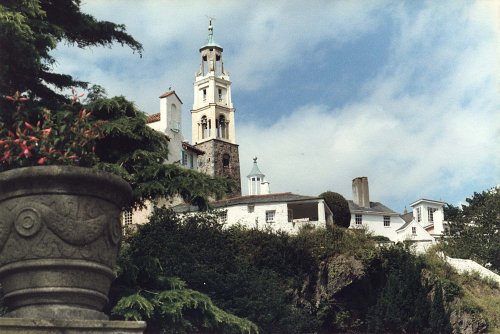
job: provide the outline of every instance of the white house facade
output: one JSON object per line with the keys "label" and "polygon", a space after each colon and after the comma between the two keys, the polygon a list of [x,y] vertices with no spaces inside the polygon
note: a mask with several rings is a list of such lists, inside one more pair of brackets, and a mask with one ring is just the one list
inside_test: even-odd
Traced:
{"label": "white house facade", "polygon": [[412,207],[412,218],[428,232],[435,238],[439,238],[443,236],[445,232],[446,224],[444,220],[444,208],[445,202],[438,201],[426,199],[420,199],[409,205]]}
{"label": "white house facade", "polygon": [[[266,229],[269,228],[276,231],[280,230],[292,234],[297,233],[303,226],[320,227],[325,227],[329,224],[333,224],[332,212],[322,198],[316,197],[299,195],[288,192],[286,193],[277,193],[262,195],[253,195],[230,198],[210,203],[213,208],[222,211],[221,221],[229,226],[236,225],[241,225],[248,228]],[[191,211],[197,211],[196,208],[185,205],[179,205],[173,208],[176,212],[183,213]]]}
{"label": "white house facade", "polygon": [[435,241],[434,237],[425,229],[423,225],[413,220],[406,221],[397,213],[379,202],[371,202],[369,198],[368,177],[359,177],[354,179],[352,184],[353,190],[353,201],[348,201],[351,214],[350,228],[363,228],[370,232],[375,236],[385,236],[393,242],[406,242],[415,243],[418,249],[424,249]]}

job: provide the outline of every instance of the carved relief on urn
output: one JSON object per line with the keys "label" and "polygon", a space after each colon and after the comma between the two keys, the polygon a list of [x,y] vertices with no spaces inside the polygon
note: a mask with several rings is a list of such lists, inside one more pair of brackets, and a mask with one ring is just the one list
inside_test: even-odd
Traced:
{"label": "carved relief on urn", "polygon": [[0,173],[0,282],[3,288],[5,301],[11,317],[67,319],[107,319],[101,311],[106,303],[110,285],[114,277],[112,270],[117,258],[121,236],[120,212],[122,207],[129,203],[131,198],[131,188],[125,181],[113,175],[85,168],[61,166],[23,168]]}

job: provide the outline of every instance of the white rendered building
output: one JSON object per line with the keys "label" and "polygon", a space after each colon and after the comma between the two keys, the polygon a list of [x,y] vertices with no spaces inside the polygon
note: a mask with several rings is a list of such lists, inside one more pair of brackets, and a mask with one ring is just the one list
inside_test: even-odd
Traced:
{"label": "white rendered building", "polygon": [[[210,203],[211,207],[223,211],[221,221],[229,226],[238,224],[250,228],[265,229],[269,228],[276,231],[280,230],[290,233],[297,233],[301,227],[307,226],[316,227],[325,227],[333,222],[331,211],[323,199],[318,197],[307,196],[299,195],[288,192],[286,193],[277,193],[262,195],[255,195],[230,198]],[[184,213],[197,211],[197,208],[186,205],[181,205],[174,207],[175,212]]]}
{"label": "white rendered building", "polygon": [[420,199],[410,204],[413,211],[402,216],[408,222],[414,221],[421,226],[438,241],[445,233],[446,223],[444,220],[444,208],[445,202],[426,199]]}
{"label": "white rendered building", "polygon": [[198,157],[204,154],[204,152],[190,144],[185,140],[182,131],[182,102],[174,90],[169,90],[160,96],[160,113],[154,114],[147,117],[147,125],[153,129],[165,134],[169,140],[169,154],[166,158],[166,162],[179,164],[187,168],[194,169],[198,169]]}
{"label": "white rendered building", "polygon": [[400,215],[379,202],[371,202],[369,196],[368,177],[359,177],[352,180],[353,194],[353,201],[348,201],[351,214],[351,219],[350,228],[363,228],[370,232],[375,236],[385,236],[393,242],[403,242],[405,241],[419,244],[418,248],[424,247],[434,242],[434,237],[420,224],[413,220],[405,221]]}
{"label": "white rendered building", "polygon": [[[254,161],[251,172],[247,176],[249,184],[249,195],[224,199],[210,203],[211,208],[223,211],[221,221],[228,226],[239,224],[248,228],[266,229],[269,228],[276,231],[280,230],[290,233],[297,233],[301,227],[307,226],[316,227],[325,227],[329,224],[333,224],[333,218],[331,210],[322,198],[295,194],[289,192],[283,193],[270,193],[268,183],[265,179],[265,175],[259,170],[256,157]],[[185,204],[174,207],[175,212],[183,213],[197,211],[197,208]]]}

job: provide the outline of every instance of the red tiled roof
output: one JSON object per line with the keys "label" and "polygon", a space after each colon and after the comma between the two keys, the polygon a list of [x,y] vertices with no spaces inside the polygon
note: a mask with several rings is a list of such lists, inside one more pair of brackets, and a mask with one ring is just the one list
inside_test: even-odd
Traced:
{"label": "red tiled roof", "polygon": [[155,113],[157,114],[149,115],[147,116],[146,123],[151,123],[155,122],[160,121],[160,113]]}
{"label": "red tiled roof", "polygon": [[168,91],[159,96],[159,98],[162,98],[170,96],[174,94],[175,94],[175,95],[182,105],[182,103],[183,103],[179,97],[176,93],[175,90],[170,90],[172,91]]}

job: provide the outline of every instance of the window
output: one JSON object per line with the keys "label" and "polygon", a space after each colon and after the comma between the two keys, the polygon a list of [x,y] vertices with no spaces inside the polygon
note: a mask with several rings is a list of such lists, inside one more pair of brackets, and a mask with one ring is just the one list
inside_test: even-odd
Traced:
{"label": "window", "polygon": [[249,213],[253,213],[254,211],[255,206],[254,204],[250,204],[247,206],[248,212]]}
{"label": "window", "polygon": [[223,157],[223,167],[225,168],[229,168],[230,162],[230,156],[228,154],[224,154]]}
{"label": "window", "polygon": [[224,115],[220,115],[217,124],[217,137],[220,138],[228,138],[227,129],[227,123],[225,118]]}
{"label": "window", "polygon": [[188,154],[184,151],[182,151],[182,165],[187,166],[188,164]]}
{"label": "window", "polygon": [[268,210],[265,212],[266,218],[266,223],[273,223],[275,219],[275,215],[276,211],[274,210]]}
{"label": "window", "polygon": [[190,168],[194,168],[194,159],[192,154],[189,154],[189,166]]}
{"label": "window", "polygon": [[206,101],[207,97],[207,90],[205,89],[203,89],[203,101]]}
{"label": "window", "polygon": [[416,229],[416,227],[412,227],[412,234],[415,235],[417,234]]}
{"label": "window", "polygon": [[220,103],[223,99],[222,90],[222,89],[219,88],[218,91],[218,95]]}
{"label": "window", "polygon": [[123,213],[123,217],[124,225],[128,225],[132,224],[132,211],[130,210],[128,210]]}
{"label": "window", "polygon": [[421,209],[420,207],[416,209],[417,215],[417,222],[421,222]]}
{"label": "window", "polygon": [[357,225],[361,225],[362,223],[362,215],[360,214],[356,214],[355,217],[355,224]]}
{"label": "window", "polygon": [[384,216],[383,219],[384,223],[384,227],[390,227],[390,216]]}
{"label": "window", "polygon": [[438,210],[435,208],[428,208],[428,221],[430,222],[434,222],[434,212]]}
{"label": "window", "polygon": [[202,140],[203,139],[208,137],[208,123],[206,115],[205,117],[204,115],[201,119],[202,136]]}
{"label": "window", "polygon": [[293,222],[293,211],[292,209],[288,209],[288,222]]}

